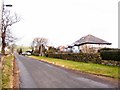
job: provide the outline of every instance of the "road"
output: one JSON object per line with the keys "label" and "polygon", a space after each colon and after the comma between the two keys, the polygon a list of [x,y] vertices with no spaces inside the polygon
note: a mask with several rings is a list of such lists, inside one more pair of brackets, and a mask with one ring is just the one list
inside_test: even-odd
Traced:
{"label": "road", "polygon": [[15,54],[16,58],[20,71],[20,88],[114,88],[114,85],[107,84],[103,82],[99,82],[94,80],[83,77],[82,76],[78,74],[65,69],[63,69],[59,67],[43,62],[27,57],[20,55]]}

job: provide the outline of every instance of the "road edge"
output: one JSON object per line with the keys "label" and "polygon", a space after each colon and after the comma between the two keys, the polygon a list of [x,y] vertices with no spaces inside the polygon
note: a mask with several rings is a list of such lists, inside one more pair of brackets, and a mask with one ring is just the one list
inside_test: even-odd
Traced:
{"label": "road edge", "polygon": [[14,55],[13,66],[13,89],[15,89],[19,90],[20,86],[20,82],[19,71],[18,64],[17,64],[15,56]]}

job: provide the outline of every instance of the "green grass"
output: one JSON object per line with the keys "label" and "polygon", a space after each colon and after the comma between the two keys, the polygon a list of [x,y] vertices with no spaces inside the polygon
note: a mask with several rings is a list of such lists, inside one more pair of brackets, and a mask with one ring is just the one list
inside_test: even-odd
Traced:
{"label": "green grass", "polygon": [[51,58],[36,56],[30,56],[30,57],[40,60],[51,63],[53,63],[59,66],[64,66],[66,68],[80,71],[89,73],[94,74],[102,75],[115,78],[118,78],[118,67],[116,66],[110,66],[98,64],[90,63],[78,62],[67,60],[59,59]]}
{"label": "green grass", "polygon": [[5,65],[3,70],[2,73],[2,88],[10,88],[11,86],[12,81],[13,69],[13,58],[15,57],[11,56],[5,56],[4,59],[4,65]]}

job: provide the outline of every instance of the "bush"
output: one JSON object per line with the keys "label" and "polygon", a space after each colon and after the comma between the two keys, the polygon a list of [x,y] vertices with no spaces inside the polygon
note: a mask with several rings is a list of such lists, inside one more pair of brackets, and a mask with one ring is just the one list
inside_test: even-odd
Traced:
{"label": "bush", "polygon": [[110,50],[100,50],[100,54],[102,59],[105,60],[111,60],[120,61],[120,49],[114,49]]}
{"label": "bush", "polygon": [[32,55],[39,56],[39,53],[32,53]]}
{"label": "bush", "polygon": [[111,48],[102,48],[99,50],[114,50]]}
{"label": "bush", "polygon": [[96,54],[90,53],[92,54],[84,53],[69,53],[71,54],[67,53],[61,54],[60,53],[56,54],[48,53],[47,52],[46,57],[55,58],[67,60],[71,60],[79,62],[84,62],[89,63],[87,62],[97,63],[101,63],[101,58],[99,53],[94,53]]}

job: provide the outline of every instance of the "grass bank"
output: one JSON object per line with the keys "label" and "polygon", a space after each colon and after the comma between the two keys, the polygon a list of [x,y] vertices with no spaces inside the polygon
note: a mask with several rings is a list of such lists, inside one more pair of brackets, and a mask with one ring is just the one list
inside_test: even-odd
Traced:
{"label": "grass bank", "polygon": [[3,58],[3,70],[1,71],[2,77],[2,88],[11,88],[12,87],[13,75],[13,64],[14,56],[10,55],[6,56]]}
{"label": "grass bank", "polygon": [[94,74],[105,76],[114,78],[118,78],[118,67],[116,66],[110,66],[98,64],[91,63],[77,62],[69,60],[58,59],[45,57],[37,56],[30,56],[30,57],[43,61],[54,64],[60,66],[64,67],[69,69],[76,70],[89,73]]}

